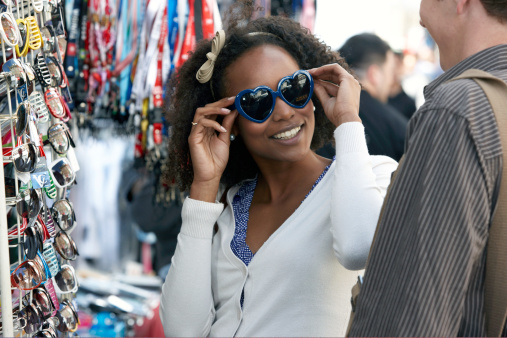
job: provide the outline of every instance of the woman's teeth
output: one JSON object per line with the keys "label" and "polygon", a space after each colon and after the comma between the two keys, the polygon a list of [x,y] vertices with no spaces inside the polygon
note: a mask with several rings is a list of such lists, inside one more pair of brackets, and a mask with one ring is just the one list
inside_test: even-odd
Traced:
{"label": "woman's teeth", "polygon": [[273,138],[278,139],[282,139],[282,140],[294,138],[293,137],[300,131],[301,127],[302,126],[300,126],[291,130],[274,135]]}

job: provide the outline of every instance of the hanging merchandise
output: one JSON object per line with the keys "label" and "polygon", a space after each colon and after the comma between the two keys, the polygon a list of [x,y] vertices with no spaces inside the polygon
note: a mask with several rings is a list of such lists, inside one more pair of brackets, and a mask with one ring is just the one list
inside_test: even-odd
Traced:
{"label": "hanging merchandise", "polygon": [[77,330],[79,321],[74,295],[79,288],[76,273],[69,262],[75,260],[79,253],[69,230],[77,225],[74,212],[71,221],[61,201],[72,208],[72,203],[66,198],[76,181],[76,173],[80,168],[74,156],[74,142],[67,122],[71,121],[72,113],[68,105],[72,100],[64,67],[67,34],[63,14],[63,2],[58,0],[2,1],[0,19],[1,70],[0,75],[0,138],[2,142],[3,164],[0,168],[5,188],[0,189],[0,288],[1,299],[0,336],[61,336]]}

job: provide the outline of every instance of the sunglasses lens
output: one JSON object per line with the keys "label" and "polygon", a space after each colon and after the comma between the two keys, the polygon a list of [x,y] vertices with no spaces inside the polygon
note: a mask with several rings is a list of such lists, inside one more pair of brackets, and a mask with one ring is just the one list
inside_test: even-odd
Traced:
{"label": "sunglasses lens", "polygon": [[51,75],[52,81],[52,86],[59,86],[61,83],[62,78],[60,70],[58,65],[54,63],[51,59],[47,58],[46,61],[47,65]]}
{"label": "sunglasses lens", "polygon": [[36,163],[36,159],[37,159],[34,145],[30,143],[24,144],[13,149],[12,153],[12,157],[14,161],[14,165],[19,172],[32,172],[35,168]]}
{"label": "sunglasses lens", "polygon": [[58,200],[53,204],[52,211],[53,217],[54,219],[62,230],[67,231],[73,227],[74,221],[74,215],[73,210],[70,204],[67,200]]}
{"label": "sunglasses lens", "polygon": [[265,119],[269,114],[273,105],[273,98],[270,92],[266,89],[260,89],[255,92],[246,93],[240,97],[240,105],[243,112],[253,119],[261,121]]}
{"label": "sunglasses lens", "polygon": [[60,231],[55,238],[55,247],[60,255],[65,259],[71,260],[75,260],[78,254],[78,253],[76,249],[75,244],[73,241],[67,234],[61,232]]}
{"label": "sunglasses lens", "polygon": [[42,281],[40,276],[35,270],[35,266],[27,262],[19,267],[14,273],[12,277],[12,281],[14,281],[20,289],[26,290],[30,290],[38,286]]}
{"label": "sunglasses lens", "polygon": [[48,294],[42,289],[38,288],[34,290],[33,294],[33,298],[38,306],[39,306],[39,308],[42,312],[45,318],[49,318],[51,316],[53,309],[52,303],[50,298]]}
{"label": "sunglasses lens", "polygon": [[55,151],[60,154],[65,154],[67,151],[69,147],[69,141],[67,137],[67,135],[62,125],[61,124],[57,124],[52,127],[48,130],[48,138]]}
{"label": "sunglasses lens", "polygon": [[32,189],[33,190],[25,190],[19,193],[16,200],[16,205],[18,213],[21,217],[30,219],[35,217],[39,214],[40,208],[40,204],[39,197],[36,191]]}
{"label": "sunglasses lens", "polygon": [[15,130],[17,135],[19,136],[23,134],[26,130],[26,128],[28,124],[28,118],[25,104],[21,104],[18,109],[17,112],[17,118]]}
{"label": "sunglasses lens", "polygon": [[52,168],[52,173],[57,182],[61,187],[65,187],[69,185],[74,181],[75,175],[73,170],[67,162],[66,164],[63,160],[59,160]]}
{"label": "sunglasses lens", "polygon": [[73,332],[77,330],[78,325],[78,321],[76,317],[75,312],[71,307],[70,303],[66,302],[65,301],[65,306],[58,313],[58,318],[60,321],[58,328],[61,332],[69,332],[67,331]]}
{"label": "sunglasses lens", "polygon": [[28,334],[32,334],[34,333],[41,328],[42,322],[41,317],[41,313],[36,310],[35,310],[33,306],[28,306],[20,311],[20,315],[26,319],[26,325],[24,329],[24,331]]}
{"label": "sunglasses lens", "polygon": [[68,292],[72,290],[76,287],[76,280],[73,271],[68,267],[67,266],[63,266],[61,270],[56,274],[55,279],[56,282],[59,289],[64,292]]}
{"label": "sunglasses lens", "polygon": [[311,81],[306,74],[299,74],[291,79],[287,79],[282,83],[280,87],[280,91],[284,98],[293,105],[302,109],[310,99],[311,91]]}
{"label": "sunglasses lens", "polygon": [[27,41],[26,42],[27,33],[27,29],[26,25],[22,22],[19,22],[18,27],[20,32],[21,38],[21,39],[18,44],[19,48],[19,50],[22,50],[24,47]]}
{"label": "sunglasses lens", "polygon": [[16,32],[14,26],[13,26],[11,21],[9,20],[4,16],[2,16],[1,19],[1,23],[6,36],[10,43],[13,44],[16,42]]}

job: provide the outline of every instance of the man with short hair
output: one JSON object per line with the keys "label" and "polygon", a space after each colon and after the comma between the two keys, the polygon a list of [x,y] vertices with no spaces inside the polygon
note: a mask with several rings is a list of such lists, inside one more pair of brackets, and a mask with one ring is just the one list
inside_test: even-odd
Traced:
{"label": "man with short hair", "polygon": [[[425,88],[426,102],[412,118],[408,126],[405,157],[391,186],[366,268],[364,283],[357,299],[355,317],[349,336],[487,336],[484,305],[486,256],[489,230],[495,208],[506,208],[497,204],[502,169],[505,164],[505,148],[502,153],[499,131],[491,106],[485,94],[474,80],[468,79],[449,81],[469,69],[479,69],[507,81],[507,0],[422,0],[420,9],[421,23],[429,32],[439,46],[441,65],[446,72]],[[507,328],[503,327],[503,336],[507,336]]]}
{"label": "man with short hair", "polygon": [[364,33],[350,37],[339,50],[340,54],[354,71],[363,88],[361,92],[359,116],[364,126],[369,153],[373,155],[386,155],[398,161],[403,154],[404,148],[406,127],[408,119],[395,109],[387,104],[390,92],[395,80],[395,70],[396,64],[395,55],[387,43],[374,34]]}

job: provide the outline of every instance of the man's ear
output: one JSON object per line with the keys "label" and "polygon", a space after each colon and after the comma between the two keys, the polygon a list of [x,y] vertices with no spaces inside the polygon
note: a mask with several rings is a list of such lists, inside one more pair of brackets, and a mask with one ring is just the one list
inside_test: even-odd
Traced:
{"label": "man's ear", "polygon": [[378,65],[374,64],[373,64],[368,67],[366,72],[365,77],[369,84],[374,87],[377,86],[378,82],[380,81],[379,77],[380,73],[380,68]]}

